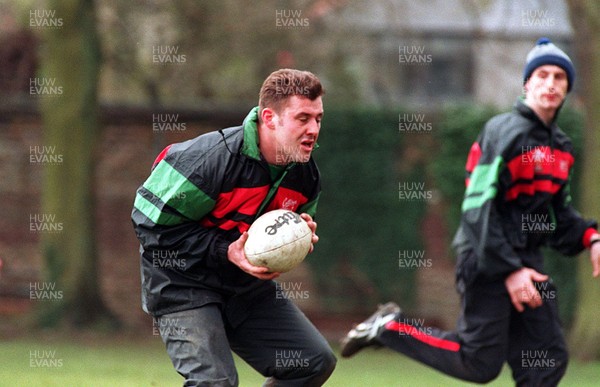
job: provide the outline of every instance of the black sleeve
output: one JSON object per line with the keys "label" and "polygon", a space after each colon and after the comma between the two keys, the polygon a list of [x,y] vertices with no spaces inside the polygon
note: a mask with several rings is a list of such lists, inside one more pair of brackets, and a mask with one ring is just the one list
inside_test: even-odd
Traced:
{"label": "black sleeve", "polygon": [[572,206],[570,192],[570,182],[561,188],[561,189],[553,198],[551,211],[553,212],[555,220],[556,228],[553,236],[550,240],[550,246],[563,254],[571,256],[579,253],[585,248],[584,243],[584,235],[590,232],[589,229],[597,229],[597,222],[592,220],[585,220]]}

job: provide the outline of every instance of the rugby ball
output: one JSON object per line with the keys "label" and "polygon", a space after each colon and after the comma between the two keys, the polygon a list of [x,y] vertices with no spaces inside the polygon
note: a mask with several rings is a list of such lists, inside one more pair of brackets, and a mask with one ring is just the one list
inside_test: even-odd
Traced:
{"label": "rugby ball", "polygon": [[265,213],[255,220],[248,230],[248,238],[244,247],[245,254],[250,264],[269,268],[271,272],[286,272],[291,270],[302,262],[310,250],[312,236],[312,232],[305,220],[293,211],[279,209]]}

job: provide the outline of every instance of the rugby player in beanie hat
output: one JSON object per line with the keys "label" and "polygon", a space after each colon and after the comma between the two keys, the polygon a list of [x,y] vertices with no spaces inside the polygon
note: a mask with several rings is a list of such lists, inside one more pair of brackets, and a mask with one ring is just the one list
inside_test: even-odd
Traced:
{"label": "rugby player in beanie hat", "polygon": [[[512,110],[496,115],[486,122],[470,149],[465,167],[465,193],[461,209],[461,219],[452,243],[456,256],[455,284],[459,294],[461,307],[456,330],[449,331],[416,323],[414,317],[407,318],[398,305],[392,302],[382,305],[369,317],[350,329],[340,342],[341,357],[350,357],[367,347],[384,346],[445,374],[465,381],[484,384],[496,379],[507,362],[516,386],[532,386],[557,387],[566,372],[569,356],[555,297],[544,296],[546,289],[556,292],[550,276],[544,273],[544,247],[550,247],[565,255],[576,255],[589,248],[593,277],[600,277],[600,235],[597,221],[584,218],[572,205],[570,198],[570,185],[575,159],[572,142],[568,135],[560,129],[555,120],[568,92],[572,88],[575,74],[570,57],[544,37],[528,54],[523,76],[523,95],[518,96]],[[531,349],[544,352],[544,357],[553,361],[550,367],[533,367],[528,364]],[[541,216],[544,220],[531,220],[531,216]],[[552,232],[548,233],[546,226],[552,224]]]}
{"label": "rugby player in beanie hat", "polygon": [[526,58],[526,64],[523,73],[523,83],[525,84],[532,74],[535,69],[543,65],[555,65],[560,67],[567,73],[568,85],[567,92],[571,92],[575,77],[575,70],[572,62],[568,55],[554,44],[552,43],[550,39],[544,37],[539,39],[533,49],[528,54]]}

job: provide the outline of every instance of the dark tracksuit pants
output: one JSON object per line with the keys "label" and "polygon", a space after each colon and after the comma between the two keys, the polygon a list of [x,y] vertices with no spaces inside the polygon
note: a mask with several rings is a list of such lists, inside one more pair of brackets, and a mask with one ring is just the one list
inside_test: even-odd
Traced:
{"label": "dark tracksuit pants", "polygon": [[528,307],[521,314],[514,309],[503,281],[488,282],[472,278],[474,274],[475,257],[470,252],[459,257],[457,268],[457,283],[461,298],[461,312],[456,331],[445,331],[423,326],[415,326],[416,320],[398,318],[388,323],[378,338],[384,345],[453,377],[477,383],[487,383],[498,376],[506,360],[510,366],[517,386],[538,387],[556,386],[566,371],[568,356],[558,316],[556,290],[550,282],[542,283],[538,287],[544,304],[535,310]]}
{"label": "dark tracksuit pants", "polygon": [[198,308],[160,316],[155,323],[159,330],[175,369],[185,378],[184,386],[237,386],[239,382],[232,354],[232,350],[256,370],[267,378],[264,386],[322,386],[335,368],[336,360],[329,344],[293,302],[278,292],[274,285],[266,291],[232,298],[222,304],[214,303]]}

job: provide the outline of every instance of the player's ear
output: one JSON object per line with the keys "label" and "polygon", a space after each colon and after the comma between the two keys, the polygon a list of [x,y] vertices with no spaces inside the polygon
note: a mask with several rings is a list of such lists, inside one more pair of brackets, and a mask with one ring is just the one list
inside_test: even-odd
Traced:
{"label": "player's ear", "polygon": [[523,95],[526,95],[529,89],[530,84],[531,80],[531,78],[530,78],[526,80],[527,81],[523,83],[522,89]]}
{"label": "player's ear", "polygon": [[276,115],[275,111],[272,109],[267,107],[261,110],[260,115],[261,120],[266,127],[270,129],[275,129],[275,125]]}

